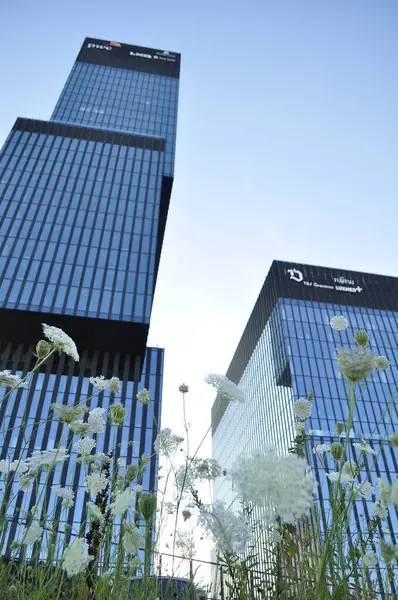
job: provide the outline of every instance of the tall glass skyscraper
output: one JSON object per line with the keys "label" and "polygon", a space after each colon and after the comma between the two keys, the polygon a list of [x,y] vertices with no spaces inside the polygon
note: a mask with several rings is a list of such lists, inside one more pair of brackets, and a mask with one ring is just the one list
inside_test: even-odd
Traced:
{"label": "tall glass skyscraper", "polygon": [[[157,274],[173,180],[180,58],[176,53],[86,38],[52,116],[49,121],[18,118],[0,154],[0,309],[1,325],[0,368],[23,374],[32,367],[34,346],[41,336],[41,322],[63,328],[75,341],[82,359],[75,365],[64,356],[56,357],[37,374],[29,390],[21,390],[12,398],[0,404],[2,431],[1,458],[28,456],[32,451],[53,448],[61,433],[58,422],[52,421],[36,431],[33,423],[51,417],[51,402],[71,405],[91,394],[90,376],[120,377],[122,390],[120,399],[102,391],[97,404],[106,408],[110,402],[121,400],[128,410],[128,418],[117,433],[117,453],[131,464],[143,453],[152,454],[153,443],[160,420],[164,350],[146,346]],[[73,453],[69,462],[54,472],[52,484],[73,483],[80,486],[75,505],[69,512],[66,521],[76,530],[84,517],[84,477]],[[36,501],[36,491],[20,493],[16,483],[10,494],[17,494],[17,508],[28,512]],[[146,490],[156,490],[156,460],[154,456],[142,484]],[[144,407],[136,402],[137,392],[144,387],[150,390],[153,402]],[[7,544],[17,535],[17,515],[9,513],[10,526]],[[97,451],[107,451],[111,446],[110,433],[107,429],[103,448]],[[18,428],[27,409],[27,428]],[[48,504],[55,503],[49,492]],[[33,430],[33,438],[25,444]]]}
{"label": "tall glass skyscraper", "polygon": [[[359,476],[360,480],[375,483],[377,477],[396,482],[397,458],[388,439],[398,422],[397,404],[390,401],[396,394],[396,378],[398,363],[398,278],[274,261],[269,272],[227,372],[227,376],[246,390],[247,398],[244,404],[229,402],[217,397],[212,409],[213,435],[213,455],[227,471],[240,454],[249,454],[272,446],[286,453],[295,436],[292,402],[313,391],[313,410],[307,426],[314,439],[306,450],[317,479],[317,501],[322,526],[326,529],[329,489],[324,468],[312,449],[313,445],[337,442],[336,423],[346,421],[348,416],[347,388],[335,361],[336,347],[353,345],[354,331],[366,330],[370,337],[370,347],[374,353],[387,356],[391,363],[389,371],[379,371],[359,389],[351,437],[353,443],[366,439],[378,454],[373,466],[374,457],[366,458],[366,466]],[[366,521],[373,513],[371,506],[376,497],[357,499],[355,510],[356,527],[366,527]],[[379,535],[395,544],[398,540],[398,514],[396,509],[389,507],[388,530],[380,528]],[[227,477],[215,481],[214,499],[234,503],[234,494]],[[330,318],[341,313],[349,320],[350,328],[339,336],[330,327]],[[360,452],[353,446],[353,458],[360,459]],[[261,512],[256,512],[253,516],[261,521]],[[262,555],[262,565],[266,565],[267,557]],[[326,470],[335,470],[330,462]]]}

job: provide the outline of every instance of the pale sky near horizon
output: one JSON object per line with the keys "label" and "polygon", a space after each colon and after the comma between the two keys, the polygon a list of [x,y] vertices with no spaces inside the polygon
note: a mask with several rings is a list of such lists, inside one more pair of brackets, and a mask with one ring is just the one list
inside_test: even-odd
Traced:
{"label": "pale sky near horizon", "polygon": [[[188,416],[191,423],[192,446],[199,441],[210,421],[210,409],[214,396],[202,381],[209,371],[225,373],[273,258],[398,276],[396,257],[398,214],[397,191],[398,169],[398,1],[394,0],[204,0],[194,3],[187,0],[152,1],[96,0],[59,2],[55,0],[13,1],[0,6],[1,51],[0,145],[18,116],[49,119],[84,37],[89,36],[180,52],[182,59],[175,179],[159,272],[149,343],[166,348],[162,425],[181,431],[179,384],[184,380],[190,387]],[[204,446],[204,455],[211,455],[210,438]]]}

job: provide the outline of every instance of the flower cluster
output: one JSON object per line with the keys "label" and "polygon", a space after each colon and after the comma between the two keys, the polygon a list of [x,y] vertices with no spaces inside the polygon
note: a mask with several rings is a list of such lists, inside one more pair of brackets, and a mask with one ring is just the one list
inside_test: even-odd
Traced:
{"label": "flower cluster", "polygon": [[20,460],[15,460],[11,462],[4,459],[3,459],[1,460],[0,461],[0,473],[10,473],[8,472],[14,471],[18,473],[24,473],[28,470],[28,466],[24,461]]}
{"label": "flower cluster", "polygon": [[24,528],[21,535],[19,542],[25,545],[31,545],[37,542],[41,537],[43,532],[43,528],[38,525],[32,525],[28,528]]}
{"label": "flower cluster", "polygon": [[215,501],[214,505],[202,505],[198,522],[204,529],[206,533],[212,537],[218,551],[224,554],[241,553],[245,551],[247,545],[251,538],[251,531],[244,514],[240,512],[236,513],[231,509],[226,507],[224,503]]}
{"label": "flower cluster", "polygon": [[86,476],[86,488],[87,492],[94,494],[100,493],[105,489],[108,484],[108,479],[105,473],[96,474],[98,473],[94,473]]}
{"label": "flower cluster", "polygon": [[28,457],[25,462],[31,472],[35,472],[41,469],[50,469],[54,467],[58,464],[64,462],[69,456],[66,449],[61,448],[57,449],[42,451],[34,451],[31,457]]}
{"label": "flower cluster", "polygon": [[65,487],[62,487],[59,485],[55,486],[51,486],[53,491],[57,497],[62,498],[63,502],[62,503],[65,508],[69,508],[73,507],[75,494],[73,491]]}
{"label": "flower cluster", "polygon": [[226,376],[218,374],[211,373],[205,378],[205,382],[213,387],[217,392],[221,396],[230,401],[245,402],[245,395],[244,390],[228,379]]}
{"label": "flower cluster", "polygon": [[54,326],[50,326],[42,323],[44,336],[53,344],[57,351],[62,351],[66,354],[70,356],[75,362],[79,362],[79,355],[74,341],[61,329]]}
{"label": "flower cluster", "polygon": [[65,551],[62,560],[63,567],[66,571],[68,577],[71,577],[84,571],[90,562],[94,557],[88,554],[89,548],[87,542],[81,538],[75,538]]}
{"label": "flower cluster", "polygon": [[154,449],[156,453],[163,455],[170,456],[174,454],[184,440],[185,439],[172,433],[170,428],[165,428],[159,432],[155,440],[154,445]]}
{"label": "flower cluster", "polygon": [[84,456],[90,454],[93,449],[96,445],[96,441],[91,438],[87,437],[86,437],[79,439],[75,444],[78,454],[80,454]]}
{"label": "flower cluster", "polygon": [[348,321],[344,316],[340,315],[341,316],[335,316],[331,318],[330,323],[331,328],[337,331],[342,331],[348,328]]}
{"label": "flower cluster", "polygon": [[137,400],[143,405],[149,404],[149,403],[151,400],[151,395],[149,391],[145,388],[143,388],[137,395]]}
{"label": "flower cluster", "polygon": [[131,555],[137,555],[139,550],[139,549],[143,547],[144,543],[142,536],[139,530],[134,523],[126,523],[124,526],[124,533],[122,539],[122,543],[126,554]]}
{"label": "flower cluster", "polygon": [[313,495],[315,485],[312,473],[309,469],[306,460],[294,454],[281,455],[274,449],[270,448],[266,454],[257,453],[247,457],[243,457],[236,461],[231,470],[232,481],[240,493],[244,501],[263,508],[265,519],[269,522],[274,522],[276,516],[283,522],[291,522],[295,519],[309,514],[314,502]]}
{"label": "flower cluster", "polygon": [[312,405],[310,400],[306,398],[301,398],[294,402],[293,407],[293,411],[295,415],[301,420],[305,420],[311,415]]}
{"label": "flower cluster", "polygon": [[133,491],[129,488],[120,493],[115,495],[115,500],[110,504],[110,508],[113,515],[122,515],[132,506],[134,499],[134,495]]}
{"label": "flower cluster", "polygon": [[51,407],[57,416],[60,421],[69,424],[73,423],[81,416],[87,412],[87,405],[67,406],[67,405],[52,403]]}
{"label": "flower cluster", "polygon": [[217,460],[215,459],[207,459],[195,458],[192,462],[192,466],[195,476],[199,481],[210,481],[214,480],[221,475],[222,469]]}
{"label": "flower cluster", "polygon": [[105,391],[109,391],[116,394],[120,392],[120,381],[118,377],[112,377],[111,379],[107,379],[102,375],[95,377],[90,377],[89,381],[93,386],[101,392]]}
{"label": "flower cluster", "polygon": [[118,403],[110,406],[108,413],[109,419],[117,426],[122,425],[127,415],[127,411],[125,407],[120,403]]}
{"label": "flower cluster", "polygon": [[23,382],[21,378],[16,375],[10,373],[12,372],[8,370],[0,371],[0,386],[8,387],[15,388],[13,387],[26,388],[28,384],[28,381]]}
{"label": "flower cluster", "polygon": [[87,421],[88,427],[92,432],[97,434],[103,432],[105,428],[105,422],[103,416],[105,409],[101,407],[98,407],[93,409],[89,412],[89,416]]}

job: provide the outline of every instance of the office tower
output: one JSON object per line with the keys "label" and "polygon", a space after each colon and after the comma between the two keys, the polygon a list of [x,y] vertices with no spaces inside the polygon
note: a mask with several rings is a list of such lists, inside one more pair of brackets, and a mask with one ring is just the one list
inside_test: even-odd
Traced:
{"label": "office tower", "polygon": [[[378,476],[394,482],[397,466],[394,450],[388,439],[398,422],[397,406],[390,400],[396,393],[396,379],[398,359],[398,278],[274,261],[269,272],[226,374],[231,380],[245,388],[247,396],[245,404],[229,402],[217,397],[212,409],[213,433],[213,455],[227,471],[239,455],[263,450],[270,446],[286,452],[295,436],[292,406],[294,400],[307,395],[312,390],[314,395],[312,413],[306,427],[314,438],[307,448],[307,454],[318,483],[316,495],[321,524],[325,529],[328,504],[328,485],[320,458],[312,452],[312,446],[338,441],[335,423],[346,421],[348,414],[347,389],[335,360],[337,346],[354,346],[353,335],[357,330],[366,330],[370,337],[370,347],[374,353],[387,356],[391,363],[389,371],[379,371],[363,385],[359,386],[351,436],[353,444],[367,439],[377,453],[375,468],[372,456],[365,457],[367,467],[360,475],[360,480],[375,483]],[[373,513],[371,505],[376,498],[357,499],[354,513],[356,521],[365,529],[367,520]],[[215,482],[214,498],[231,504],[235,499],[228,478],[221,478]],[[398,522],[396,509],[389,507],[388,534],[380,529],[379,534],[395,544],[398,540]],[[330,317],[343,314],[351,326],[339,335],[330,328]],[[352,447],[353,459],[360,459],[360,451]],[[267,563],[267,555],[260,553],[263,569]],[[261,511],[256,511],[254,517],[261,520]]]}
{"label": "office tower", "polygon": [[[150,455],[160,420],[163,367],[163,349],[146,347],[154,291],[173,180],[180,58],[179,54],[86,38],[50,121],[18,118],[0,154],[0,296],[1,340],[0,368],[24,374],[34,363],[34,346],[41,336],[41,322],[60,327],[74,339],[80,352],[80,362],[75,364],[65,356],[55,356],[34,378],[31,386],[0,405],[1,419],[4,435],[1,458],[12,458],[53,447],[59,439],[61,429],[56,419],[35,431],[34,423],[52,415],[50,404],[56,402],[71,405],[91,394],[90,376],[120,377],[122,389],[120,397],[103,391],[98,398],[98,405],[107,408],[110,402],[124,402],[129,417],[117,433],[117,452],[130,464],[144,452]],[[75,530],[84,518],[84,473],[79,463],[73,472],[76,454],[73,448],[71,459],[51,476],[50,485],[73,483],[79,487],[74,508],[68,511],[66,520]],[[35,491],[20,493],[15,485],[10,494],[18,494],[17,507],[28,512],[37,500]],[[156,490],[156,460],[153,456],[143,481],[144,489]],[[136,394],[143,386],[151,391],[153,402],[146,407],[136,402]],[[18,533],[15,515],[9,514],[8,546]],[[96,450],[107,452],[113,442],[108,428],[102,446]],[[54,506],[54,498],[49,493],[48,506]],[[26,446],[25,441],[33,431],[34,435]],[[60,517],[59,502],[54,516]],[[26,427],[20,428],[24,418],[28,421]]]}

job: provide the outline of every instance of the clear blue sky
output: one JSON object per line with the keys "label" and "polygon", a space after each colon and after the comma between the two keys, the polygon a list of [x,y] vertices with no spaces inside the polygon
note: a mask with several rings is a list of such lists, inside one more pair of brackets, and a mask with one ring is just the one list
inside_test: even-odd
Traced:
{"label": "clear blue sky", "polygon": [[48,119],[85,35],[182,52],[182,66],[175,183],[162,255],[150,339],[166,349],[163,425],[176,425],[176,387],[183,379],[191,385],[193,437],[206,425],[213,396],[201,382],[209,370],[225,372],[273,258],[389,274],[398,276],[397,247],[398,205],[398,0],[211,0],[191,1],[53,0],[1,2],[1,48],[0,143],[4,140],[17,115]]}

